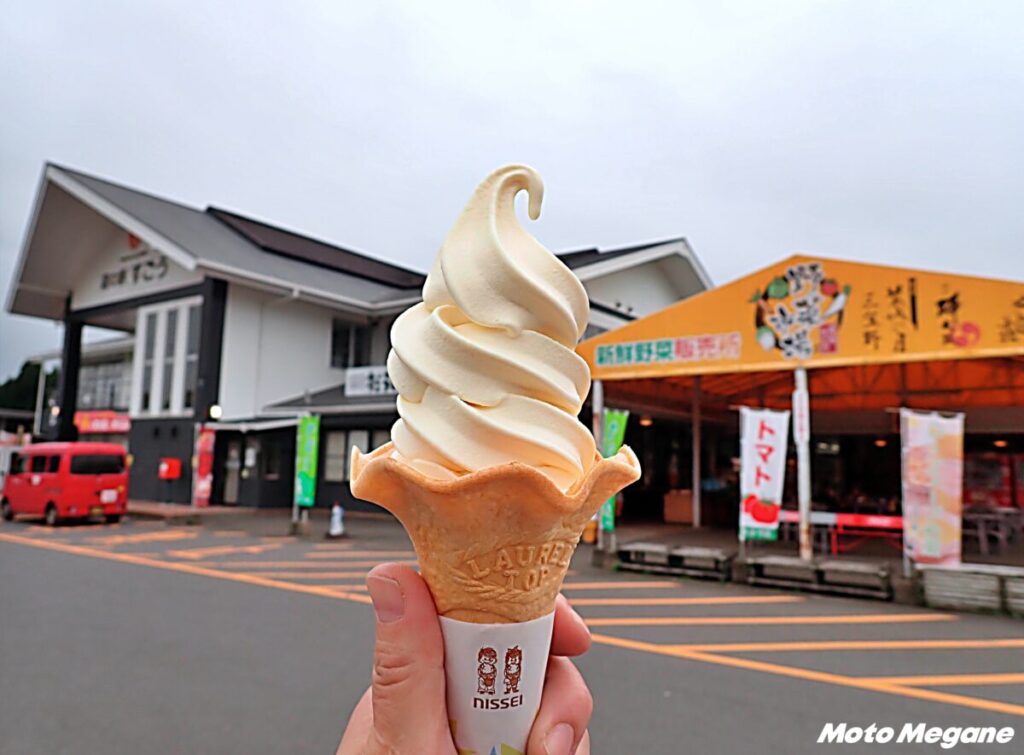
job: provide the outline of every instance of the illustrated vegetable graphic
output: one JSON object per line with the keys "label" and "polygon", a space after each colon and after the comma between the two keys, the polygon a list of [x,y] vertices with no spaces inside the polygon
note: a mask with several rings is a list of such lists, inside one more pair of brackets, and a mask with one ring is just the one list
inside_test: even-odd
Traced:
{"label": "illustrated vegetable graphic", "polygon": [[754,494],[750,494],[743,500],[743,511],[747,513],[756,521],[760,523],[770,524],[776,522],[778,519],[780,507],[768,501],[760,499]]}

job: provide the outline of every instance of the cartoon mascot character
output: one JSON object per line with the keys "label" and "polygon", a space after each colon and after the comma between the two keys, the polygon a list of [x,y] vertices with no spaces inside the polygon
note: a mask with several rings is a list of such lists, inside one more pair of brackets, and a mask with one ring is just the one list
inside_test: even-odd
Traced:
{"label": "cartoon mascot character", "polygon": [[478,694],[495,694],[495,682],[497,674],[497,662],[498,656],[496,650],[490,647],[482,647],[478,653]]}
{"label": "cartoon mascot character", "polygon": [[504,676],[505,694],[518,693],[522,670],[522,652],[518,645],[506,650],[504,662]]}

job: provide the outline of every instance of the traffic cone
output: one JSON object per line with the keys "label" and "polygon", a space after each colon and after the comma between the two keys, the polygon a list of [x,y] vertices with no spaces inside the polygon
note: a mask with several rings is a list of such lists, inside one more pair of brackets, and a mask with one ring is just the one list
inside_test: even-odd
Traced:
{"label": "traffic cone", "polygon": [[339,538],[345,536],[344,524],[343,520],[344,514],[343,508],[339,503],[335,503],[332,508],[329,530],[325,536],[329,538]]}

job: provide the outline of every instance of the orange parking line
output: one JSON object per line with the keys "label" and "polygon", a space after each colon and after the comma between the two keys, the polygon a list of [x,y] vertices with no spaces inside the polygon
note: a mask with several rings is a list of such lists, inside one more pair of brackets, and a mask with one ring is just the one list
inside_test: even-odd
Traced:
{"label": "orange parking line", "polygon": [[588,626],[670,626],[733,625],[801,625],[824,624],[871,624],[951,621],[958,619],[955,615],[915,613],[913,614],[873,614],[833,616],[829,615],[729,617],[638,617],[584,618]]}
{"label": "orange parking line", "polygon": [[965,674],[874,677],[856,677],[873,682],[910,686],[963,686],[1017,684],[1024,683],[1024,673],[989,673],[985,674]]}
{"label": "orange parking line", "polygon": [[368,573],[366,570],[362,571],[311,572],[273,571],[261,571],[260,570],[247,572],[221,572],[227,574],[246,574],[259,577],[273,577],[283,579],[331,579],[362,578]]}
{"label": "orange parking line", "polygon": [[311,559],[339,559],[377,557],[384,559],[415,557],[415,552],[411,550],[383,550],[379,551],[369,550],[348,550],[335,552],[329,551],[317,551],[305,553],[305,557]]}
{"label": "orange parking line", "polygon": [[875,650],[975,649],[1024,648],[1024,639],[1010,638],[1004,639],[954,640],[893,640],[871,641],[819,641],[694,644],[678,644],[664,646],[672,649],[712,652],[785,652],[818,651]]}
{"label": "orange parking line", "polygon": [[88,542],[101,546],[112,546],[128,544],[173,541],[197,538],[199,533],[182,530],[158,530],[126,535],[118,535],[88,538]]}
{"label": "orange parking line", "polygon": [[92,548],[51,541],[43,541],[21,536],[0,533],[0,540],[11,542],[38,548],[137,565],[255,585],[280,589],[332,598],[340,598],[362,603],[371,603],[368,595],[327,590],[323,586],[302,584],[280,581],[249,574],[218,571],[194,564],[174,562],[160,561],[132,554],[103,551]]}
{"label": "orange parking line", "polygon": [[573,582],[563,582],[562,591],[587,590],[642,589],[666,589],[679,587],[680,583],[673,581],[660,581],[656,580],[644,581],[634,581],[625,580],[619,581]]}
{"label": "orange parking line", "polygon": [[[386,562],[368,561],[350,562],[339,561],[331,562],[281,561],[263,561],[252,559],[246,560],[222,561],[203,562],[208,566],[231,569],[295,569],[308,570],[313,573],[320,569],[334,569],[375,565]],[[416,561],[399,561],[403,563],[415,565]]]}
{"label": "orange parking line", "polygon": [[794,603],[806,600],[799,596],[754,596],[706,597],[668,597],[646,598],[575,598],[570,601],[573,606],[651,606],[674,605],[717,605]]}
{"label": "orange parking line", "polygon": [[860,679],[841,675],[728,656],[722,656],[670,646],[663,646],[652,643],[598,634],[593,634],[593,641],[602,644],[668,656],[772,674],[889,694],[906,697],[1019,716],[1024,716],[1024,706],[906,686],[891,683]]}

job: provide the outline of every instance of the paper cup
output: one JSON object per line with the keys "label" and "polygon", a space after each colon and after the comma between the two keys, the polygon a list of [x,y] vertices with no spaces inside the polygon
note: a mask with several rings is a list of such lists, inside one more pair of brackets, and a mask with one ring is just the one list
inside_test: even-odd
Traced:
{"label": "paper cup", "polygon": [[470,752],[479,755],[523,755],[535,715],[539,709],[550,648],[554,612],[532,621],[509,624],[476,624],[440,617],[445,649],[446,698],[453,739],[459,752]]}

